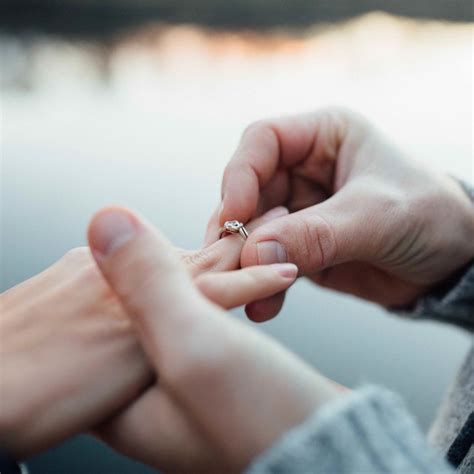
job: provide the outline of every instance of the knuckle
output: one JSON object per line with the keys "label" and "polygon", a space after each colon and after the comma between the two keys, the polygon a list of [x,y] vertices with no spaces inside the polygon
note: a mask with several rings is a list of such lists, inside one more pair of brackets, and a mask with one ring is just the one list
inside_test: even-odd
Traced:
{"label": "knuckle", "polygon": [[79,282],[83,284],[90,285],[100,284],[106,287],[105,282],[98,268],[91,261],[91,264],[84,265],[77,273]]}
{"label": "knuckle", "polygon": [[325,109],[321,112],[320,119],[320,131],[318,142],[320,146],[316,151],[323,150],[329,156],[335,158],[343,142],[349,140],[353,149],[357,149],[368,135],[373,131],[373,127],[363,115],[348,108],[337,106],[333,106]]}
{"label": "knuckle", "polygon": [[327,120],[335,125],[343,126],[346,128],[350,125],[356,125],[363,126],[368,125],[367,119],[360,113],[348,107],[340,106],[330,106],[322,110],[323,115],[325,115]]}
{"label": "knuckle", "polygon": [[358,113],[351,109],[352,108],[336,105],[331,106],[327,107],[326,111],[328,115],[334,118],[338,119],[353,120],[360,116]]}
{"label": "knuckle", "polygon": [[246,285],[247,283],[248,288],[252,288],[255,289],[262,286],[266,282],[272,279],[277,273],[269,273],[267,268],[259,266],[254,266],[243,270],[243,275],[246,280]]}
{"label": "knuckle", "polygon": [[215,291],[215,284],[212,279],[210,275],[206,274],[205,274],[197,276],[194,281],[199,291],[209,298],[212,299],[213,296]]}
{"label": "knuckle", "polygon": [[[250,124],[244,131],[241,143],[245,144],[247,139],[250,144],[259,143],[262,147],[271,150],[278,154],[280,145],[275,123],[268,119],[263,119]],[[247,150],[247,153],[253,153],[253,146]],[[260,157],[255,156],[255,160]]]}
{"label": "knuckle", "polygon": [[95,264],[96,263],[92,260],[75,271],[74,277],[71,290],[83,295],[82,303],[98,310],[102,310],[109,307],[112,301],[116,299],[113,293],[102,274]]}
{"label": "knuckle", "polygon": [[93,260],[90,251],[88,247],[82,246],[84,247],[77,247],[67,251],[63,258],[67,263],[80,264],[90,264]]}
{"label": "knuckle", "polygon": [[323,218],[321,216],[317,216],[316,221],[316,240],[318,244],[321,254],[322,263],[322,267],[329,265],[336,260],[337,256],[337,244],[334,230],[331,224]]}
{"label": "knuckle", "polygon": [[340,106],[334,105],[330,105],[320,111],[322,118],[332,122],[332,120],[337,121],[343,119],[345,120],[354,115],[354,113],[351,109]]}
{"label": "knuckle", "polygon": [[297,250],[299,253],[299,259],[304,264],[308,262],[312,270],[319,269],[331,264],[336,258],[337,252],[337,246],[335,238],[335,234],[331,225],[321,216],[316,215],[308,219],[301,217],[297,217],[295,228],[297,229]]}
{"label": "knuckle", "polygon": [[342,145],[346,140],[350,140],[354,147],[357,147],[362,138],[366,136],[368,122],[360,115],[348,109],[333,106],[324,109],[319,113],[318,122],[318,128],[319,130],[313,153],[320,158],[324,157],[333,161],[337,159]]}
{"label": "knuckle", "polygon": [[102,292],[108,288],[100,271],[96,265],[88,247],[78,247],[68,251],[63,258],[63,262],[69,267],[73,266],[74,277],[72,281],[76,283],[76,284],[85,288],[90,288],[94,287]]}
{"label": "knuckle", "polygon": [[182,256],[182,260],[185,265],[191,272],[196,271],[206,272],[210,270],[214,267],[216,263],[215,256],[206,249],[204,249],[194,252],[188,252]]}
{"label": "knuckle", "polygon": [[266,119],[262,119],[253,122],[245,128],[244,133],[243,131],[243,136],[254,135],[259,135],[263,133],[268,133],[269,129],[271,131],[272,126],[271,125],[270,121]]}
{"label": "knuckle", "polygon": [[319,248],[319,240],[318,240],[316,228],[304,219],[299,218],[299,221],[297,226],[300,237],[301,246],[303,255],[302,255],[305,261],[310,261],[318,267],[324,266],[324,255],[320,252],[318,252]]}

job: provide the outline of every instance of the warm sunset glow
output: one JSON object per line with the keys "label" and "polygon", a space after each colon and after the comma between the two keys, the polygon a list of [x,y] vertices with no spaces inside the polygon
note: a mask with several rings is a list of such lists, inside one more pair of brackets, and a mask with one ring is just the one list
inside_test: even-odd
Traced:
{"label": "warm sunset glow", "polygon": [[[72,113],[87,127],[80,117],[103,114],[119,135],[129,138],[128,132],[144,137],[152,148],[157,131],[173,123],[176,147],[181,129],[201,137],[216,126],[226,125],[224,133],[217,138],[210,132],[206,140],[214,139],[214,150],[229,150],[228,145],[219,142],[234,143],[240,131],[248,122],[264,116],[304,111],[328,104],[338,104],[357,109],[371,118],[418,158],[461,175],[472,173],[471,161],[472,25],[449,24],[431,21],[421,22],[374,13],[335,27],[321,27],[295,35],[283,31],[272,34],[213,32],[190,26],[166,27],[151,27],[123,39],[106,52],[90,45],[79,46],[52,40],[37,43],[31,51],[31,64],[26,70],[20,58],[13,61],[9,73],[12,83],[16,75],[26,75],[34,91],[28,95],[28,113],[24,108],[26,98],[6,90],[5,103],[8,116],[25,115],[6,124],[6,142],[27,136],[39,139],[48,135],[35,120],[39,114],[55,122],[55,141],[65,139],[71,142],[71,128],[62,131],[65,117]],[[215,161],[207,156],[200,159],[200,166],[216,167]],[[188,130],[185,123],[198,122],[199,130]],[[182,150],[183,160],[187,160],[187,150]],[[94,141],[95,128],[88,132]],[[100,93],[105,81],[107,93]],[[117,110],[126,110],[126,117]],[[146,153],[135,159],[145,159]]]}

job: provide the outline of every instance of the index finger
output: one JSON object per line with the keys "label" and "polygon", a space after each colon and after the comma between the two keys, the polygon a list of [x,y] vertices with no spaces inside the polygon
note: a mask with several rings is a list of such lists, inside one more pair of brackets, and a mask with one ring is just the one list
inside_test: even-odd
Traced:
{"label": "index finger", "polygon": [[[177,249],[189,273],[194,277],[200,274],[208,272],[218,272],[234,270],[240,267],[240,254],[245,241],[238,235],[228,235],[213,244],[198,250],[191,251]],[[270,221],[288,214],[288,210],[281,206],[273,209],[246,225],[248,231],[253,232],[251,231]]]}
{"label": "index finger", "polygon": [[309,114],[257,122],[246,129],[235,153],[225,170],[222,185],[222,205],[219,215],[219,223],[234,219],[247,223],[255,214],[262,189],[268,184],[279,168],[291,167],[296,165],[307,157],[313,149],[316,133],[315,122],[317,118],[316,114]]}

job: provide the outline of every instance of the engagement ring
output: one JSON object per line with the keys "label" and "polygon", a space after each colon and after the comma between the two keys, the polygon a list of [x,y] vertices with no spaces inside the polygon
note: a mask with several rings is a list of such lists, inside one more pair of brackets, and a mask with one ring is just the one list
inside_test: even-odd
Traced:
{"label": "engagement ring", "polygon": [[223,226],[220,230],[220,235],[219,240],[226,234],[239,234],[245,241],[248,237],[248,232],[243,223],[236,220],[232,220],[230,221],[226,221]]}

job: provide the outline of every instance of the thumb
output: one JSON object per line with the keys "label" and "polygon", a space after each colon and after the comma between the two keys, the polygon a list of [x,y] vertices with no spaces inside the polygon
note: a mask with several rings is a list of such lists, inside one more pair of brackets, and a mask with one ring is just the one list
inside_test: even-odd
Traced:
{"label": "thumb", "polygon": [[176,349],[185,334],[192,330],[199,318],[200,308],[208,304],[199,294],[181,263],[174,249],[157,230],[128,210],[117,207],[102,209],[93,218],[88,229],[88,237],[91,250],[102,273],[128,313],[133,319],[139,337],[152,362],[158,367],[162,362],[163,354],[168,353],[172,344]]}
{"label": "thumb", "polygon": [[365,201],[359,202],[353,197],[357,194],[348,190],[341,190],[331,198],[322,203],[274,220],[260,227],[250,234],[241,254],[241,267],[256,265],[291,262],[297,265],[301,275],[308,275],[325,268],[347,261],[362,259],[366,258],[369,253],[370,243],[375,236],[374,228],[370,229],[371,219],[370,209]]}

